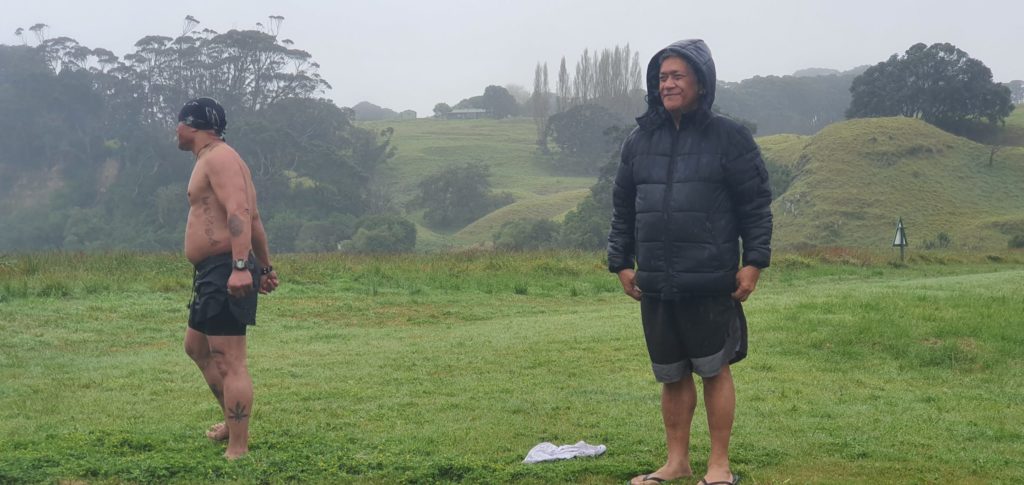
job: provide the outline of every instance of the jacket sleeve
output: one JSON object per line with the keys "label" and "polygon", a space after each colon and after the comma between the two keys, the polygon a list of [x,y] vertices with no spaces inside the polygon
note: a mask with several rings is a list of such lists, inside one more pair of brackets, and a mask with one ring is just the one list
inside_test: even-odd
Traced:
{"label": "jacket sleeve", "polygon": [[632,165],[633,157],[632,142],[636,134],[635,130],[622,145],[620,161],[613,185],[612,202],[612,213],[611,228],[608,236],[607,255],[609,272],[617,273],[624,269],[633,269],[635,265],[635,210],[636,188],[634,183]]}
{"label": "jacket sleeve", "polygon": [[771,207],[772,198],[767,171],[759,149],[747,128],[739,127],[732,138],[724,166],[725,176],[742,240],[742,264],[765,268],[769,266],[771,257],[772,218]]}

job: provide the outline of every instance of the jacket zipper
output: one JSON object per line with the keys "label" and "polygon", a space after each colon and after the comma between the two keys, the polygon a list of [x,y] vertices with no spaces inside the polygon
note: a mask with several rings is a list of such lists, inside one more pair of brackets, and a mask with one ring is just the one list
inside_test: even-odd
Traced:
{"label": "jacket zipper", "polygon": [[674,132],[672,142],[667,171],[667,186],[663,198],[663,216],[665,225],[664,229],[663,248],[668,279],[669,284],[672,279],[673,269],[670,239],[670,229],[669,224],[670,220],[671,198],[674,186],[674,182],[673,178],[676,161],[676,154],[679,138],[681,131],[681,127],[677,127]]}

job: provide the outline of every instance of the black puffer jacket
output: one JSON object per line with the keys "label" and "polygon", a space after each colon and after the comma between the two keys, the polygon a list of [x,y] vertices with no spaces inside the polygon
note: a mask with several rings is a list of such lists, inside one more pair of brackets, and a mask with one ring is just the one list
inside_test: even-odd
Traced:
{"label": "black puffer jacket", "polygon": [[[648,109],[624,144],[613,191],[613,214],[608,246],[609,271],[616,272],[637,266],[637,284],[645,295],[674,299],[685,295],[730,293],[736,289],[735,275],[740,265],[740,238],[742,238],[742,264],[763,268],[769,265],[772,228],[771,199],[767,173],[758,148],[749,131],[740,124],[711,112],[715,94],[716,74],[710,51],[702,40],[684,40],[673,44],[654,55],[647,70]],[[705,93],[697,110],[684,115],[678,130],[659,98],[659,59],[667,51],[682,56],[696,73]]]}

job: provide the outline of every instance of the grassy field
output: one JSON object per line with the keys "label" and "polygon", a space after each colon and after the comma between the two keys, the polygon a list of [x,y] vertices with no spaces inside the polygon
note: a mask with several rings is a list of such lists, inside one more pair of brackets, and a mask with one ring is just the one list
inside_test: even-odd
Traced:
{"label": "grassy field", "polygon": [[517,199],[514,203],[489,215],[489,220],[463,233],[439,233],[419,225],[417,250],[427,251],[451,247],[466,247],[490,241],[493,232],[505,222],[519,218],[557,218],[576,205],[583,196],[582,189],[587,189],[595,183],[595,177],[572,177],[552,175],[548,166],[536,156],[536,128],[532,119],[519,118],[502,120],[445,120],[425,119],[397,121],[366,122],[361,125],[376,129],[394,127],[393,143],[398,147],[397,154],[382,172],[380,183],[393,189],[400,204],[413,197],[421,180],[450,165],[459,165],[471,162],[483,162],[491,168],[493,190],[511,193]]}
{"label": "grassy field", "polygon": [[1005,147],[989,165],[990,148],[944,132],[921,121],[906,118],[853,119],[831,125],[812,136],[779,135],[758,139],[766,157],[790,168],[796,176],[786,192],[774,202],[776,246],[788,248],[799,248],[812,245],[855,247],[885,247],[892,242],[897,218],[902,217],[912,244],[918,247],[944,233],[951,237],[951,247],[963,250],[989,250],[1007,247],[1008,239],[1017,234],[1024,234],[1024,198],[1019,196],[1024,174],[1024,147]]}
{"label": "grassy field", "polygon": [[[0,479],[0,483],[569,483],[612,484],[660,465],[664,452],[657,385],[651,378],[636,305],[624,296],[598,253],[470,253],[413,257],[281,256],[276,262],[285,285],[261,302],[260,323],[250,331],[250,364],[256,389],[250,456],[230,464],[219,457],[224,449],[201,436],[220,411],[181,347],[191,269],[177,255],[0,255]],[[827,250],[778,256],[747,308],[751,327],[749,359],[735,367],[739,405],[732,451],[734,469],[749,484],[948,483],[1021,483],[1024,479],[1024,335],[1020,315],[1024,314],[1024,253],[970,254],[912,252],[908,265],[890,264],[894,254]],[[603,457],[533,465],[520,463],[530,447],[542,441],[573,443],[580,440],[609,446]],[[697,473],[707,456],[706,425],[699,405],[692,449]]]}
{"label": "grassy field", "polygon": [[1017,105],[1012,113],[1005,121],[1005,125],[1003,137],[1003,142],[1009,145],[1024,146],[1024,105]]}

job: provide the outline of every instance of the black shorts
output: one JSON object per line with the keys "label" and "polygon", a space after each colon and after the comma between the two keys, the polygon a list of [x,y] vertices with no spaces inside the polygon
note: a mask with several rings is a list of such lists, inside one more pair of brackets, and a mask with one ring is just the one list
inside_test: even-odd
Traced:
{"label": "black shorts", "polygon": [[718,374],[724,365],[738,362],[747,355],[747,334],[746,323],[741,304],[727,295],[716,296],[695,296],[674,300],[662,300],[656,296],[644,296],[641,300],[641,309],[645,338],[655,377],[658,382],[669,383],[678,381],[691,372],[704,377],[712,377]]}
{"label": "black shorts", "polygon": [[206,335],[223,336],[231,336],[246,335],[247,325],[255,325],[255,321],[259,283],[259,272],[255,264],[253,256],[249,257],[251,272],[253,276],[253,289],[246,297],[234,298],[227,293],[227,282],[233,271],[231,252],[209,257],[195,265],[192,300],[189,305],[189,318],[188,327]]}

